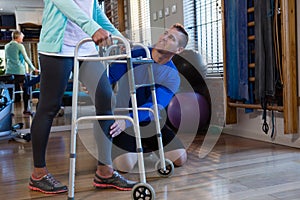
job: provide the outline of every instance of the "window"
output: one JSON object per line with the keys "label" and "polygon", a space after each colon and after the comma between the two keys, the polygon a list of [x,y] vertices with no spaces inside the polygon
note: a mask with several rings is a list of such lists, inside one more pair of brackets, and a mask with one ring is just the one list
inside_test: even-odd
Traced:
{"label": "window", "polygon": [[142,43],[147,45],[151,44],[151,38],[150,23],[150,17],[149,12],[150,14],[149,0],[130,0],[129,6],[130,8],[130,29],[128,34],[133,41]]}
{"label": "window", "polygon": [[[219,76],[223,74],[223,52],[222,27],[221,0],[182,0],[183,2],[184,15],[183,17],[184,25],[189,33],[190,37],[190,41],[187,48],[196,50],[203,55],[204,58],[208,65],[208,76]],[[136,42],[140,42],[146,44],[151,44],[150,23],[150,5],[151,0],[124,0],[128,6],[128,14],[125,18],[127,25],[126,27],[127,31],[127,37]],[[105,0],[109,2],[114,0]]]}
{"label": "window", "polygon": [[204,58],[208,65],[208,75],[218,75],[223,74],[223,60],[222,27],[221,0],[183,0],[184,10],[184,23],[185,27],[189,30],[190,38],[190,42],[187,48],[195,49],[196,50],[203,55]]}

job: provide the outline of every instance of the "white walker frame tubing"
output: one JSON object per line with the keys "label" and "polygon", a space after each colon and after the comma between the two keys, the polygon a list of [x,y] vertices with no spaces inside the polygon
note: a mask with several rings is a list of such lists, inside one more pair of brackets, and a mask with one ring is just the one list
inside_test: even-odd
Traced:
{"label": "white walker frame tubing", "polygon": [[[153,71],[151,63],[148,67],[149,81],[152,84],[149,84],[151,92],[153,105],[153,110],[152,112],[154,116],[155,125],[156,129],[159,151],[161,168],[164,171],[166,171],[166,165],[165,160],[163,147],[161,130],[159,118],[158,104],[157,103],[156,92],[154,76]],[[145,46],[139,43],[133,43],[133,46],[139,46],[145,49]],[[148,51],[146,51],[147,55],[146,56],[147,58],[151,58],[150,52]],[[138,87],[142,87],[146,85],[135,85],[135,91]]]}
{"label": "white walker frame tubing", "polygon": [[[72,101],[72,118],[71,133],[70,156],[69,183],[68,199],[74,199],[75,181],[76,152],[76,138],[78,131],[78,124],[80,121],[93,120],[105,120],[120,119],[129,120],[133,125],[135,133],[138,157],[138,164],[140,176],[140,183],[146,183],[146,179],[144,163],[143,152],[141,141],[140,129],[139,125],[138,112],[139,108],[137,107],[136,92],[137,87],[142,87],[135,85],[133,66],[133,60],[131,57],[131,50],[129,42],[124,38],[113,36],[112,35],[112,39],[120,41],[125,45],[126,50],[126,54],[114,55],[110,55],[103,57],[79,57],[78,54],[79,47],[84,43],[89,42],[93,42],[91,38],[87,38],[80,41],[76,46],[74,56],[73,90]],[[132,108],[124,108],[125,109],[132,110],[133,114],[133,118],[124,115],[94,116],[89,116],[81,117],[77,118],[78,88],[79,66],[79,61],[103,61],[115,60],[115,62],[125,62],[117,59],[123,59],[125,58],[127,62],[128,74],[130,93]],[[151,111],[154,115],[156,126],[157,132],[157,136],[159,147],[159,152],[161,160],[161,168],[165,170],[164,154],[163,150],[163,146],[161,136],[157,102],[156,98],[154,78],[153,75],[151,58],[149,50],[147,47],[141,44],[134,44],[142,47],[146,50],[147,60],[140,60],[139,63],[150,63],[148,70],[149,70],[149,78],[152,83],[147,85],[151,87],[152,98],[153,100],[153,106],[154,110],[147,108],[140,108],[140,110],[147,110]]]}

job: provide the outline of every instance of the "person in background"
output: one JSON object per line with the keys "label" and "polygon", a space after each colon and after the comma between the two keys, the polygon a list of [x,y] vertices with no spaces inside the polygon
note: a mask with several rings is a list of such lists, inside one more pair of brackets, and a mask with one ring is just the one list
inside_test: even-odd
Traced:
{"label": "person in background", "polygon": [[[24,34],[21,32],[17,30],[16,30],[12,32],[12,39],[9,43],[5,45],[5,55],[6,69],[5,74],[10,75],[14,75],[14,79],[13,82],[15,85],[15,91],[20,91],[22,87],[23,93],[23,101],[24,107],[23,114],[26,115],[31,115],[31,111],[28,108],[29,94],[27,89],[24,85],[25,78],[26,72],[26,67],[25,62],[27,63],[30,69],[36,72],[39,72],[39,70],[35,68],[31,61],[28,57],[24,46],[22,43],[23,43]],[[12,90],[11,92],[10,90],[10,94],[13,99],[13,97]]]}
{"label": "person in background", "polygon": [[[173,25],[160,36],[157,43],[153,47],[149,48],[154,64],[152,64],[156,90],[156,95],[161,119],[164,119],[162,112],[168,105],[172,98],[179,88],[180,84],[180,78],[176,67],[172,61],[173,56],[182,52],[188,43],[188,34],[182,25],[177,23]],[[122,120],[117,120],[111,127],[111,132],[113,139],[113,158],[114,167],[119,170],[124,172],[128,172],[132,170],[137,162],[136,141],[132,128],[132,124],[128,121]],[[172,161],[175,166],[181,166],[187,161],[187,154],[182,142],[178,139],[173,131],[166,125],[162,123],[162,139],[166,158]],[[142,145],[145,153],[159,150],[158,146],[155,125],[153,121],[154,118],[152,113],[148,111],[138,111],[141,131]],[[127,72],[126,64],[118,63],[113,63],[109,69],[109,77],[112,84],[120,80],[123,84],[118,84],[117,107],[126,107],[130,106],[130,101],[128,84],[127,75],[123,75]],[[142,87],[137,89],[136,94],[138,107],[153,108],[152,98],[151,94],[150,87]],[[148,66],[144,64],[142,65],[134,65],[134,78],[137,85],[150,83],[148,80]],[[132,51],[132,57],[147,57],[144,49],[140,48]],[[133,115],[130,111],[129,115],[132,117]]]}
{"label": "person in background", "polygon": [[[98,56],[97,45],[104,46],[112,44],[110,34],[122,36],[120,32],[114,27],[99,6],[98,0],[44,0],[44,8],[41,33],[38,48],[41,68],[39,104],[32,122],[31,128],[32,146],[34,167],[29,182],[29,189],[52,194],[65,192],[68,190],[67,186],[56,180],[46,167],[46,151],[51,127],[53,120],[61,106],[61,101],[74,65],[74,53],[75,47],[81,39],[89,37],[94,41],[81,46],[78,52],[80,56]],[[121,190],[130,190],[137,183],[134,181],[127,180],[112,168],[111,151],[112,146],[110,134],[110,126],[115,122],[112,120],[106,120],[95,123],[102,129],[104,134],[94,131],[95,139],[98,149],[98,160],[97,167],[94,178],[93,185],[98,188],[115,188]],[[80,80],[88,90],[96,109],[96,115],[113,115],[111,104],[112,90],[104,65],[99,62],[85,62],[80,63]]]}

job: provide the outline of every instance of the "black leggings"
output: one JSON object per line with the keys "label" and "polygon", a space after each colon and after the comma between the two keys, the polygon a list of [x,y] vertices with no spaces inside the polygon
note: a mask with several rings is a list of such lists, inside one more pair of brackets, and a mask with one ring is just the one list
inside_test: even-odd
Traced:
{"label": "black leggings", "polygon": [[[61,106],[62,100],[74,63],[74,57],[68,57],[48,56],[40,54],[41,73],[40,90],[39,105],[37,106],[37,110],[32,122],[31,130],[34,166],[40,168],[46,166],[45,156],[49,135],[53,120]],[[80,80],[85,86],[89,92],[91,98],[95,105],[96,111],[96,115],[112,115],[112,105],[111,101],[113,93],[103,65],[99,62],[83,62],[80,67]],[[107,120],[105,121],[99,121],[98,125],[102,128],[103,132],[95,132],[98,149],[99,159],[99,164],[111,164],[111,139],[109,136],[109,129],[114,120]]]}

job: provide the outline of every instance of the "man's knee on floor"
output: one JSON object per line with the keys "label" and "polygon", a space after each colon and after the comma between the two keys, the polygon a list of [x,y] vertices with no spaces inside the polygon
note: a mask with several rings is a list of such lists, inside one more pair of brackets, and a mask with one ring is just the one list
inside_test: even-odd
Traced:
{"label": "man's knee on floor", "polygon": [[175,167],[179,167],[185,164],[187,160],[187,153],[185,149],[175,149],[177,150],[173,150],[171,151],[165,152],[165,157],[173,162],[173,163]]}
{"label": "man's knee on floor", "polygon": [[113,165],[114,169],[115,169],[122,172],[130,172],[135,166],[137,162],[137,154],[135,153],[126,153],[116,157],[113,161]]}

